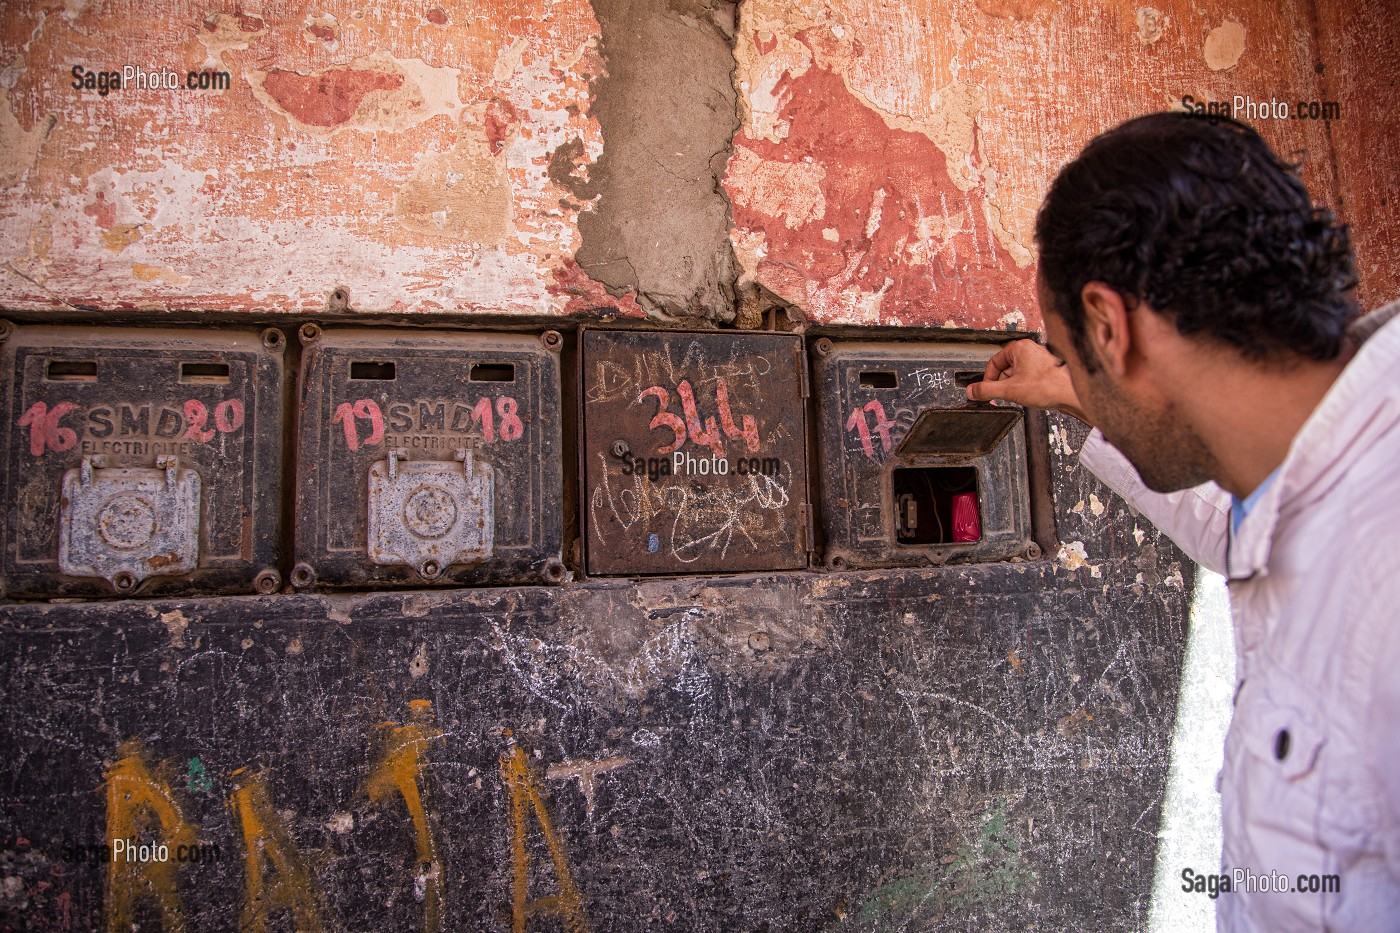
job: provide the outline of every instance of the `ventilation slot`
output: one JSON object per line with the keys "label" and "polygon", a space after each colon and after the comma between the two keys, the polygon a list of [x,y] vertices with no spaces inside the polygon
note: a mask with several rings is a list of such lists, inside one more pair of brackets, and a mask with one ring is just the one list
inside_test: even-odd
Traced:
{"label": "ventilation slot", "polygon": [[47,365],[46,374],[46,380],[51,381],[78,382],[95,382],[97,378],[97,361],[59,360],[50,360]]}
{"label": "ventilation slot", "polygon": [[867,371],[861,373],[859,379],[859,385],[864,388],[887,389],[897,388],[897,378],[896,373],[889,371]]}
{"label": "ventilation slot", "polygon": [[396,380],[396,364],[391,361],[386,362],[366,361],[351,361],[350,366],[350,378],[357,380]]}
{"label": "ventilation slot", "polygon": [[469,379],[474,382],[515,382],[515,368],[513,364],[476,364],[471,367]]}
{"label": "ventilation slot", "polygon": [[230,382],[230,366],[226,363],[197,363],[185,362],[180,365],[180,382],[190,384],[226,384]]}

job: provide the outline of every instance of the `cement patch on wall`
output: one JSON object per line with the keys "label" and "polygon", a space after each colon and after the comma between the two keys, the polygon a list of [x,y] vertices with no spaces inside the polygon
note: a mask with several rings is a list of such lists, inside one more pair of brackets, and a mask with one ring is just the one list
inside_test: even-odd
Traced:
{"label": "cement patch on wall", "polygon": [[581,199],[598,199],[578,219],[583,242],[574,257],[581,268],[616,295],[632,294],[651,318],[667,322],[728,322],[735,316],[733,283],[737,270],[729,240],[729,209],[718,182],[738,123],[731,44],[737,5],[723,0],[682,0],[663,5],[636,0],[592,0],[602,31],[601,52],[606,73],[594,80],[591,113],[602,128],[603,152],[587,169],[587,181],[570,176],[571,191]]}

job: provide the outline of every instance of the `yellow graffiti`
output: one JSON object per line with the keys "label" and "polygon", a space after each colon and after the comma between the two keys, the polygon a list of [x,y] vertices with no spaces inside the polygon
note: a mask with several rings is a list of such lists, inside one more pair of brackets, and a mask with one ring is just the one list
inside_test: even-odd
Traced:
{"label": "yellow graffiti", "polygon": [[[147,764],[145,751],[138,741],[121,743],[117,751],[119,758],[105,774],[107,846],[111,846],[114,840],[142,841],[152,846],[164,846],[169,853],[197,843],[197,827],[187,822],[169,784],[156,778]],[[183,932],[186,928],[177,888],[177,860],[170,858],[141,860],[112,858],[108,863],[106,901],[106,928],[111,933],[133,929],[135,923],[134,910],[138,899],[145,897],[155,901],[160,913],[162,930]]]}
{"label": "yellow graffiti", "polygon": [[[270,803],[262,775],[245,773],[245,769],[240,769],[231,776],[236,786],[229,802],[241,825],[245,847],[246,899],[239,928],[250,933],[265,933],[269,919],[277,911],[290,909],[296,930],[317,933],[323,929],[318,895],[312,886],[309,872],[293,840]],[[269,877],[265,872],[270,866],[275,872]]]}
{"label": "yellow graffiti", "polygon": [[[563,919],[566,933],[586,933],[587,929],[580,894],[573,882],[566,854],[548,815],[538,779],[531,769],[525,752],[518,746],[500,760],[500,772],[511,797],[511,845],[514,865],[513,882],[513,933],[526,933],[527,919],[537,914],[558,916]],[[553,863],[558,893],[530,901],[528,897],[529,859],[526,842],[527,823],[531,810],[537,820]]]}
{"label": "yellow graffiti", "polygon": [[424,933],[439,933],[443,926],[442,882],[443,872],[418,783],[427,745],[443,735],[433,724],[431,702],[424,700],[412,700],[409,705],[411,722],[402,725],[392,722],[379,724],[379,728],[383,733],[384,753],[365,784],[369,799],[376,804],[396,792],[401,796],[415,828],[415,846],[420,878],[424,879]]}

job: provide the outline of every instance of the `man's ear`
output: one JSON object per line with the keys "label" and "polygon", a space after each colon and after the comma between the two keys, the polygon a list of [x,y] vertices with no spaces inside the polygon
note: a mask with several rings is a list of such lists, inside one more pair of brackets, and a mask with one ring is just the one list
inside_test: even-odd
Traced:
{"label": "man's ear", "polygon": [[1091,281],[1082,286],[1081,297],[1084,309],[1084,327],[1088,344],[1096,354],[1101,365],[1116,379],[1121,379],[1124,375],[1132,345],[1132,335],[1128,311],[1121,294],[1115,289],[1100,281]]}

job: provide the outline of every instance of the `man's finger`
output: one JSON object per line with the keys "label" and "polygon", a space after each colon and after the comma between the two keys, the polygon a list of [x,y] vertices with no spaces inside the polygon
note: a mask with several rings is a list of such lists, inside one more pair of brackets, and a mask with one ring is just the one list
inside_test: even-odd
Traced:
{"label": "man's finger", "polygon": [[988,380],[974,383],[970,383],[966,388],[966,395],[969,400],[980,401],[1003,398],[999,380]]}
{"label": "man's finger", "polygon": [[1003,347],[990,358],[984,370],[983,381],[995,381],[1001,378],[1003,373],[1011,368],[1012,364],[1008,347]]}
{"label": "man's finger", "polygon": [[987,383],[993,383],[1006,378],[1013,365],[1010,350],[1011,344],[997,351],[989,360],[985,367],[982,381],[977,383],[970,383],[965,390],[967,398],[971,400],[983,400],[999,397]]}

